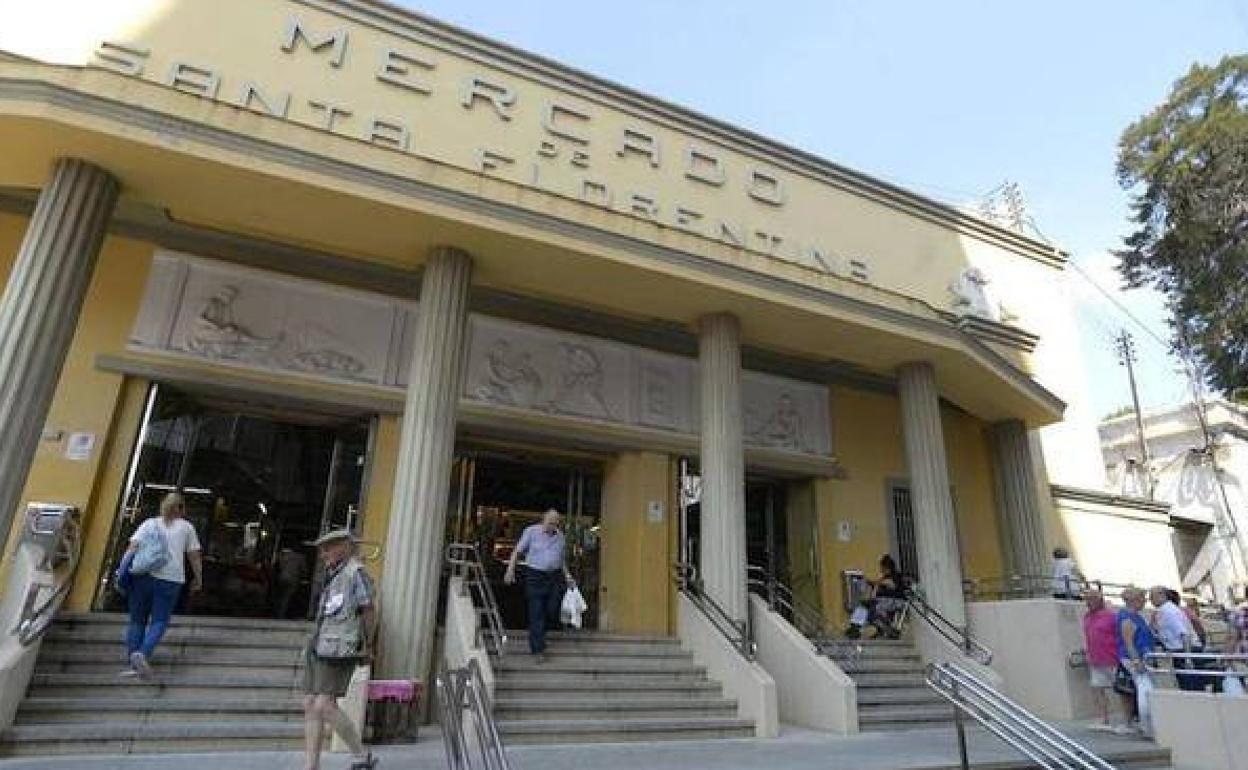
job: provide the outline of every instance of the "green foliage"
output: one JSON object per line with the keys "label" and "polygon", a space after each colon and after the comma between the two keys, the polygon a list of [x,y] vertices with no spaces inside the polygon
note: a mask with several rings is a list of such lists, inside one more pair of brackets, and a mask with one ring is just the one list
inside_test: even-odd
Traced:
{"label": "green foliage", "polygon": [[1153,286],[1166,296],[1177,341],[1186,339],[1211,383],[1225,394],[1248,383],[1248,55],[1226,57],[1214,67],[1196,65],[1176,83],[1166,101],[1129,127],[1121,137],[1117,169],[1120,185],[1133,192],[1132,219],[1136,229],[1125,238],[1117,266],[1130,286]]}

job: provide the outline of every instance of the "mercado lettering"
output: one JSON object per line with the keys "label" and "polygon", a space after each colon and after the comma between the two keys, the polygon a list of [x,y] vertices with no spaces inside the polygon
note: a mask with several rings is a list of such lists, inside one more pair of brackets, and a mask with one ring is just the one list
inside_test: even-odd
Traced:
{"label": "mercado lettering", "polygon": [[[733,161],[709,145],[688,139],[679,147],[663,141],[656,130],[641,124],[608,130],[599,125],[592,110],[561,98],[527,99],[520,86],[487,73],[473,72],[451,89],[437,82],[438,59],[421,52],[381,46],[365,55],[375,81],[412,97],[414,113],[446,106],[429,100],[452,99],[458,110],[491,113],[504,128],[520,114],[538,116],[544,136],[525,155],[495,146],[477,146],[470,156],[449,159],[463,168],[579,201],[620,214],[796,264],[818,271],[864,282],[871,280],[867,257],[856,255],[842,259],[819,245],[792,238],[769,223],[769,213],[786,207],[788,190],[781,174],[768,168]],[[226,72],[208,62],[173,59],[167,67],[154,67],[151,49],[122,41],[102,41],[95,53],[94,64],[127,76],[144,79],[179,91],[364,142],[383,149],[426,157],[438,139],[421,130],[419,117],[379,114],[366,106],[293,91],[247,73]],[[745,222],[740,215],[725,217],[670,195],[666,196],[611,178],[611,164],[639,164],[653,172],[675,165],[686,184],[740,196],[754,204],[758,213]],[[345,29],[317,30],[292,15],[277,37],[277,50],[290,57],[310,57],[335,70],[365,59],[352,53],[350,32]]]}

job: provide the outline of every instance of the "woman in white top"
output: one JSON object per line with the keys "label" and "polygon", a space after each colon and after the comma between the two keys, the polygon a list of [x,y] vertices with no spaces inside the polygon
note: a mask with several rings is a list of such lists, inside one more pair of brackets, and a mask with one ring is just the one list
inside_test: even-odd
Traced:
{"label": "woman in white top", "polygon": [[169,556],[163,565],[147,574],[133,575],[127,596],[130,619],[126,639],[130,669],[122,673],[146,678],[151,676],[150,658],[165,632],[186,580],[184,562],[189,558],[193,573],[192,592],[202,591],[202,570],[201,547],[194,526],[184,518],[185,502],[179,493],[170,493],[162,499],[159,515],[143,522],[131,537],[128,552],[137,551],[140,543],[153,534],[165,544]]}

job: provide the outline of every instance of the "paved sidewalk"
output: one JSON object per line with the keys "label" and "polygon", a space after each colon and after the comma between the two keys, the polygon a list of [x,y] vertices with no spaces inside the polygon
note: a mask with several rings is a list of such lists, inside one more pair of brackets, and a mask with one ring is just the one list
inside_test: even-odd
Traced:
{"label": "paved sidewalk", "polygon": [[[951,727],[888,733],[867,733],[843,738],[789,727],[776,741],[751,739],[633,744],[603,744],[568,746],[517,746],[507,750],[514,770],[578,770],[591,766],[596,770],[762,770],[932,770],[956,767],[958,762],[955,737]],[[288,752],[255,752],[246,754],[203,754],[100,756],[64,758],[18,758],[0,761],[0,770],[284,770],[302,770],[302,755]],[[436,728],[424,731],[427,738],[419,745],[378,749],[383,770],[444,770],[446,764]],[[1156,752],[1156,746],[1143,740],[1090,732],[1067,724],[1062,728],[1073,738],[1113,760]],[[990,765],[1021,760],[1021,756],[981,729],[968,730],[973,763]],[[348,760],[341,755],[326,755],[322,770],[345,768]]]}

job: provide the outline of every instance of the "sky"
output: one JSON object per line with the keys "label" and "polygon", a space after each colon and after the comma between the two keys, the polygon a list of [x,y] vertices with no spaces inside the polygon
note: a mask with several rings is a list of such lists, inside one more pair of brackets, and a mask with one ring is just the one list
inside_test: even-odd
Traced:
{"label": "sky", "polygon": [[1111,337],[1125,327],[1136,339],[1140,396],[1145,410],[1191,398],[1187,382],[1168,350],[1164,300],[1149,290],[1122,290],[1111,253],[1129,230],[1128,194],[1119,187],[1114,170],[1117,142],[1124,128],[1164,99],[1173,83],[1195,62],[1208,63],[1248,49],[1248,0],[1047,0],[1043,2],[836,0],[643,0],[598,4],[569,0],[391,0],[409,8],[748,129],[949,203],[972,205],[1007,179],[1019,184],[1038,230],[1071,253],[1076,265],[1065,279],[1078,308],[1093,410],[1102,415],[1130,402],[1126,373],[1112,352]]}

